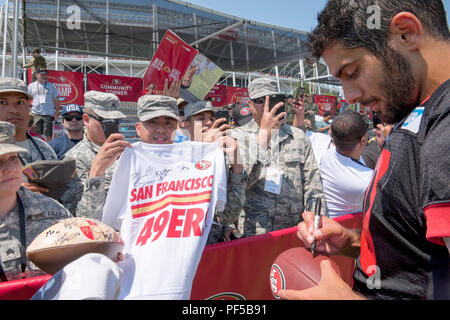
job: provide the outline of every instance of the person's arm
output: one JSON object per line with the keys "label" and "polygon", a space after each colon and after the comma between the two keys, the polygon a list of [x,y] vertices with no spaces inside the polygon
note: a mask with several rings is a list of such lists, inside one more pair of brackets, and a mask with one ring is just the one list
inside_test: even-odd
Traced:
{"label": "person's arm", "polygon": [[293,126],[299,128],[303,131],[305,132],[306,131],[305,122],[305,108],[304,101],[299,99],[296,103],[294,103],[293,107],[295,115],[293,123]]}
{"label": "person's arm", "polygon": [[319,129],[318,128],[318,132],[323,132],[331,128],[331,124],[328,125],[323,127]]}
{"label": "person's arm", "polygon": [[22,68],[29,68],[33,66],[34,66],[35,62],[35,57],[33,56],[31,60],[28,64],[23,65]]}
{"label": "person's arm", "polygon": [[[304,208],[306,208],[308,199],[317,198],[324,198],[323,188],[321,180],[320,172],[311,144],[310,140],[305,136],[303,142],[303,153],[300,154],[300,158],[301,160],[299,169],[301,174],[303,188]],[[322,206],[322,213],[325,214],[326,210],[325,206]]]}
{"label": "person's arm", "polygon": [[237,141],[230,137],[223,137],[219,142],[227,156],[228,162],[231,168],[227,186],[227,199],[224,211],[216,213],[219,223],[224,226],[224,237],[227,241],[231,241],[230,236],[233,231],[237,231],[234,225],[234,223],[238,218],[245,204],[246,199],[245,192],[247,181],[247,176],[243,169],[240,158],[239,149]]}
{"label": "person's arm", "polygon": [[55,107],[55,111],[54,118],[55,122],[58,121],[60,112],[60,106],[61,108],[60,102],[58,97],[54,99],[53,99]]}

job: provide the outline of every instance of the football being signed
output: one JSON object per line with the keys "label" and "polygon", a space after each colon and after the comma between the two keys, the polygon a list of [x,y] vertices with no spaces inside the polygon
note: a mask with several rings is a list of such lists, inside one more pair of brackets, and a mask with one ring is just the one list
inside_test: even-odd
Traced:
{"label": "football being signed", "polygon": [[78,217],[80,218],[70,218],[62,220],[48,228],[36,237],[29,246],[26,253],[28,258],[38,267],[42,270],[52,275],[73,261],[88,253],[98,253],[103,254],[113,260],[116,260],[124,245],[119,233],[107,225],[99,221],[92,219]]}

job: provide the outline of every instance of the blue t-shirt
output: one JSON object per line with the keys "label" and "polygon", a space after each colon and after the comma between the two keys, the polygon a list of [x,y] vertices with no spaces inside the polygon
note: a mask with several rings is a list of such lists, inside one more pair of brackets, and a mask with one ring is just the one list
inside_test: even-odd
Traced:
{"label": "blue t-shirt", "polygon": [[62,159],[62,158],[65,154],[67,152],[77,144],[80,140],[69,139],[66,132],[63,134],[54,139],[47,143],[52,147],[53,151],[54,150],[58,157],[58,159]]}
{"label": "blue t-shirt", "polygon": [[[316,123],[316,127],[319,132],[319,129],[326,127],[331,124],[324,121],[317,121]],[[326,130],[321,132],[321,133],[328,134],[329,128]]]}
{"label": "blue t-shirt", "polygon": [[190,141],[190,138],[189,137],[182,134],[183,133],[179,131],[181,130],[177,130],[176,132],[176,136],[173,142],[174,143],[180,143],[186,141]]}

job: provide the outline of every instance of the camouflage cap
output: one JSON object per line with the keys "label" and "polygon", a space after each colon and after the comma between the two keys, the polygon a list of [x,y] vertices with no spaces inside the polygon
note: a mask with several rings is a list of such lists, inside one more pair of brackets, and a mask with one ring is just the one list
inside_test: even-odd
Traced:
{"label": "camouflage cap", "polygon": [[41,68],[37,68],[36,71],[37,74],[46,74],[44,75],[48,74],[48,72],[46,68],[42,67]]}
{"label": "camouflage cap", "polygon": [[147,121],[159,117],[170,117],[178,121],[179,121],[178,115],[178,111],[177,100],[171,97],[159,95],[145,95],[138,99],[137,116],[140,122]]}
{"label": "camouflage cap", "polygon": [[28,92],[28,88],[25,82],[19,79],[7,77],[4,77],[0,78],[0,93],[15,92],[22,93],[28,97],[29,99],[33,99],[32,94],[31,96]]}
{"label": "camouflage cap", "polygon": [[15,127],[14,125],[8,122],[6,122],[0,121],[0,155],[4,155],[10,153],[27,152],[27,150],[15,144],[15,133],[16,135]]}
{"label": "camouflage cap", "polygon": [[39,160],[29,164],[23,168],[23,172],[28,178],[29,182],[32,182],[49,189],[49,192],[45,193],[45,195],[54,199],[57,200],[61,197],[66,190],[68,182],[75,176],[76,170],[76,159],[68,158],[63,160]]}
{"label": "camouflage cap", "polygon": [[278,94],[277,86],[277,82],[276,81],[269,78],[259,78],[250,82],[248,86],[249,95],[250,99],[255,99],[267,96],[268,95]]}
{"label": "camouflage cap", "polygon": [[105,119],[123,119],[127,116],[120,111],[120,101],[118,97],[114,94],[96,91],[91,90],[84,94],[85,103],[84,104],[84,108],[93,110],[97,115]]}
{"label": "camouflage cap", "polygon": [[212,105],[213,104],[209,101],[200,101],[192,104],[188,104],[185,108],[185,119],[188,120],[191,116],[196,115],[203,112],[209,111],[214,113],[215,114],[217,112]]}

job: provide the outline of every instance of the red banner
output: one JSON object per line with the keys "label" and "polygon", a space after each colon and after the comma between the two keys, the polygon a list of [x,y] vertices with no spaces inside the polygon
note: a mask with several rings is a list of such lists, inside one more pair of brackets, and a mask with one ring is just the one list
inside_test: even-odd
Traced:
{"label": "red banner", "polygon": [[319,114],[317,115],[323,116],[324,112],[329,112],[332,114],[336,114],[336,106],[337,98],[334,96],[319,95],[315,95],[315,102],[319,107]]}
{"label": "red banner", "polygon": [[[207,246],[204,251],[195,276],[191,295],[191,299],[196,300],[210,299],[221,300],[237,300],[241,299],[254,300],[261,300],[274,299],[271,292],[269,278],[270,269],[273,262],[280,253],[291,248],[304,245],[297,237],[297,227],[287,229],[229,242]],[[0,283],[0,300],[28,300],[45,282],[49,280],[50,276],[37,277]],[[352,287],[355,260],[342,256],[333,256],[332,258],[338,265],[344,280]],[[334,218],[346,228],[360,230],[362,226],[362,214],[355,214]]]}
{"label": "red banner", "polygon": [[215,85],[205,98],[206,99],[211,99],[213,106],[218,107],[229,105],[230,103],[235,104],[244,104],[248,103],[249,97],[248,89],[244,88],[234,87],[222,85]]}
{"label": "red banner", "polygon": [[164,87],[164,82],[167,78],[169,87],[173,79],[181,80],[193,60],[198,52],[186,43],[174,33],[172,31],[168,30],[162,40],[149,65],[143,78],[143,84],[145,89],[151,84],[155,86],[152,94],[162,94]]}
{"label": "red banner", "polygon": [[143,82],[141,78],[137,78],[120,76],[116,76],[96,74],[91,73],[87,75],[88,81],[88,90],[94,90],[103,92],[112,93],[118,96],[121,101],[132,101],[137,102],[142,92],[143,86]]}
{"label": "red banner", "polygon": [[[84,105],[84,91],[83,78],[84,74],[79,72],[48,70],[48,81],[53,84],[56,88],[59,94],[59,98],[61,105],[65,105],[73,103],[80,105]],[[28,69],[28,82],[31,83],[32,75],[31,69]]]}

